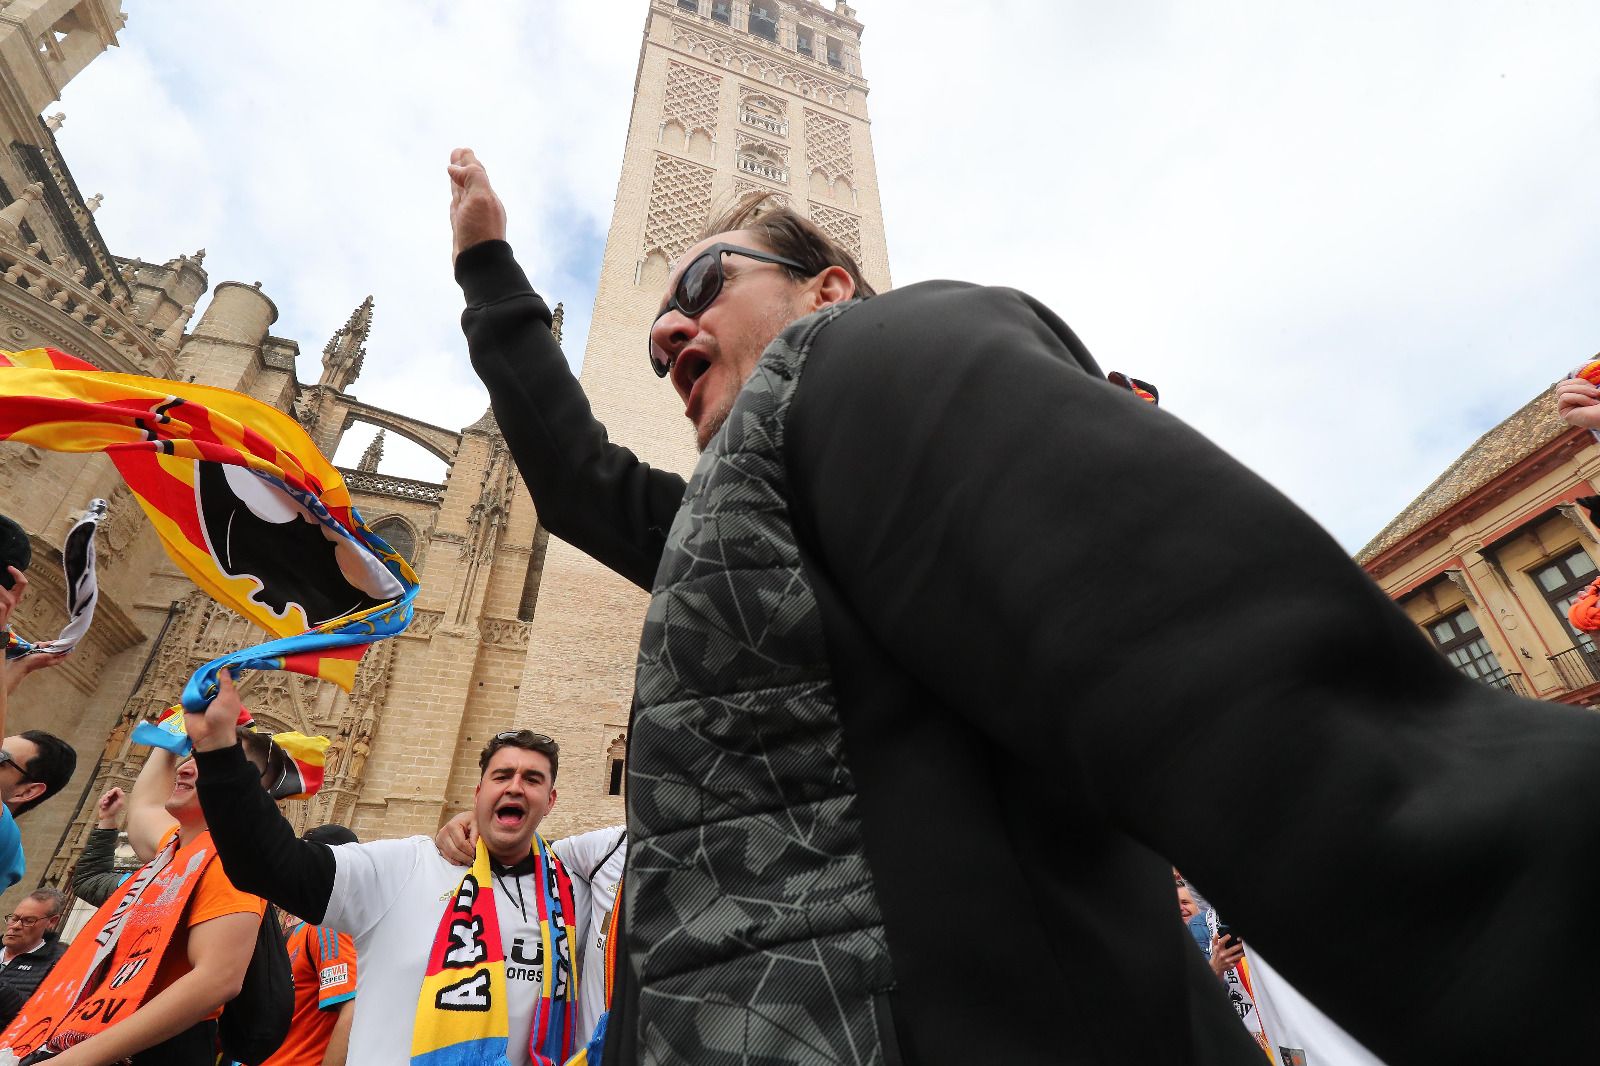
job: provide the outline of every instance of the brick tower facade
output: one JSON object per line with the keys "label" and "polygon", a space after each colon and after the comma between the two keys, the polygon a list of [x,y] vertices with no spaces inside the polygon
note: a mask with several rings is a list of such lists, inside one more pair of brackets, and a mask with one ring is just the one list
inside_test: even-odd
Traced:
{"label": "brick tower facade", "polygon": [[[860,57],[862,26],[845,2],[827,8],[813,0],[650,0],[623,165],[580,379],[597,415],[616,440],[653,465],[687,474],[695,463],[693,432],[670,385],[646,368],[646,338],[673,261],[686,250],[709,215],[750,190],[765,190],[803,213],[851,250],[876,288],[888,288],[889,273]],[[561,800],[546,823],[552,837],[622,820],[621,778],[635,661],[647,596],[566,544],[553,541],[543,564],[517,714],[562,742]]]}

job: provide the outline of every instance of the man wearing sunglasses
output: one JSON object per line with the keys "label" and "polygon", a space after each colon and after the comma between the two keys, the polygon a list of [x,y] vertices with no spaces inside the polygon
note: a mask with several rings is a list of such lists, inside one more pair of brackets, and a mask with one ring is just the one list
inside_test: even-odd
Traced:
{"label": "man wearing sunglasses", "polygon": [[[57,664],[64,656],[32,656],[8,663],[0,659],[0,738],[0,817],[0,890],[21,881],[26,869],[22,840],[15,819],[60,791],[72,777],[76,766],[76,751],[62,739],[42,730],[28,730],[14,736],[7,733],[10,694],[24,676],[39,666]],[[11,618],[29,583],[20,568],[7,565],[5,582],[0,582],[0,646],[4,645]],[[28,660],[40,660],[27,666]]]}
{"label": "man wearing sunglasses", "polygon": [[[299,838],[254,778],[232,735],[239,702],[230,682],[204,715],[190,715],[187,722],[199,769],[199,795],[225,868],[234,882],[267,898],[303,921],[351,936],[362,965],[359,1008],[350,1031],[347,1063],[381,1066],[412,1061],[414,1037],[420,1037],[419,991],[433,956],[446,902],[462,883],[466,868],[443,859],[430,836],[329,845]],[[478,838],[486,849],[504,968],[507,1038],[494,1049],[513,1066],[528,1066],[547,966],[543,957],[540,902],[547,888],[531,855],[537,827],[555,803],[559,748],[549,737],[526,730],[508,730],[490,737],[480,755],[480,780],[474,792],[473,815]]]}
{"label": "man wearing sunglasses", "polygon": [[[666,373],[704,451],[692,480],[644,465],[596,423],[549,330],[550,315],[505,244],[505,212],[478,160],[460,149],[450,165],[456,276],[467,300],[462,327],[501,428],[548,529],[652,593],[639,650],[628,759],[628,862],[605,1063],[1082,1062],[1259,1063],[1214,977],[1172,914],[1171,863],[1198,879],[1239,930],[1330,1016],[1388,1062],[1556,1061],[1600,1039],[1589,972],[1600,947],[1586,887],[1600,870],[1600,715],[1516,698],[1459,676],[1314,521],[1183,423],[1107,382],[1073,332],[1049,309],[1017,291],[931,281],[868,299],[849,258],[796,213],[744,204],[711,223],[673,267],[647,339],[653,372]],[[1327,939],[1291,905],[1308,882],[1340,897],[1357,936]],[[1385,944],[1382,1000],[1361,981],[1373,942]],[[1216,775],[1218,765],[1260,768],[1260,773]]]}

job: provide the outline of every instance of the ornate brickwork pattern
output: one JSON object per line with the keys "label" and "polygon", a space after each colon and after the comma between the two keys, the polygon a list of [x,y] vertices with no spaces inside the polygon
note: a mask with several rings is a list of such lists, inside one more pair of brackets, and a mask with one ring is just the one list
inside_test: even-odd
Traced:
{"label": "ornate brickwork pattern", "polygon": [[714,171],[706,167],[658,153],[655,158],[650,197],[643,241],[642,257],[659,250],[669,261],[675,259],[689,247],[709,214]]}
{"label": "ornate brickwork pattern", "polygon": [[849,124],[807,108],[805,112],[805,128],[808,166],[812,172],[820,171],[830,183],[841,177],[854,181],[853,154]]}
{"label": "ornate brickwork pattern", "polygon": [[735,178],[734,191],[735,199],[739,199],[749,193],[758,191],[767,194],[773,201],[781,206],[786,207],[790,205],[789,196],[783,192],[744,178]]}
{"label": "ornate brickwork pattern", "polygon": [[677,62],[670,62],[663,104],[663,122],[676,121],[687,135],[701,129],[714,138],[716,134],[718,104],[722,78],[708,72]]}
{"label": "ornate brickwork pattern", "polygon": [[698,54],[721,66],[760,78],[782,87],[789,87],[807,98],[823,100],[834,106],[845,107],[849,104],[846,85],[805,73],[774,58],[716,40],[678,23],[673,24],[673,44],[692,54]]}
{"label": "ornate brickwork pattern", "polygon": [[810,219],[829,236],[847,249],[859,260],[862,254],[861,237],[861,221],[859,217],[835,208],[813,202],[810,205]]}

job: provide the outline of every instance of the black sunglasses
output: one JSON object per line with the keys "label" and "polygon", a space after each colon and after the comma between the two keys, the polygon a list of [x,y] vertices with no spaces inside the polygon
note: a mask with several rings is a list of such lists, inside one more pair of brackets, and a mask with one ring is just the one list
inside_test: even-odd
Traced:
{"label": "black sunglasses", "polygon": [[496,742],[514,740],[520,740],[527,743],[556,745],[556,741],[547,735],[529,730],[512,730],[499,732],[492,739]]}
{"label": "black sunglasses", "polygon": [[[805,265],[791,259],[726,243],[718,243],[711,246],[693,259],[681,272],[666,305],[652,322],[652,334],[655,323],[668,312],[674,310],[689,318],[696,318],[712,304],[721,292],[725,279],[722,263],[723,254],[736,254],[762,262],[771,263],[809,273]],[[676,362],[676,355],[662,351],[651,338],[648,346],[651,367],[658,378],[665,378]]]}
{"label": "black sunglasses", "polygon": [[9,765],[15,768],[23,781],[30,781],[31,777],[25,767],[19,762],[8,752],[0,747],[0,766]]}

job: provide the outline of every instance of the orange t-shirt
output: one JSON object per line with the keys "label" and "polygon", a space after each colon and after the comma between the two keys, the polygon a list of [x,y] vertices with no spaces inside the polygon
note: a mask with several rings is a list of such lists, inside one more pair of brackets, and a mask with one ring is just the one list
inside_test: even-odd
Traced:
{"label": "orange t-shirt", "polygon": [[[150,991],[151,999],[191,970],[187,952],[187,930],[211,919],[239,913],[253,913],[259,918],[265,914],[266,901],[262,898],[239,891],[228,881],[220,859],[213,858],[205,867],[189,899],[183,921],[184,935],[176,939],[165,952]],[[161,838],[157,848],[158,853],[178,830],[176,826]],[[220,1008],[207,1017],[216,1018],[222,1013]]]}
{"label": "orange t-shirt", "polygon": [[356,952],[351,938],[328,927],[311,925],[301,922],[291,928],[287,940],[295,991],[294,1013],[289,1032],[282,1045],[262,1066],[321,1066],[337,1017],[339,1006],[356,995],[357,965]]}

